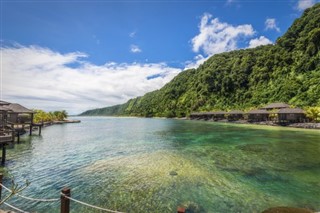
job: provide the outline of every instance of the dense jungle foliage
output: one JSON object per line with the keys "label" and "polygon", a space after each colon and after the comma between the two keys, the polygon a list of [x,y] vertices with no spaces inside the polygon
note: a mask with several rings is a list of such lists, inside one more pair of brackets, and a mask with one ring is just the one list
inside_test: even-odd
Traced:
{"label": "dense jungle foliage", "polygon": [[196,69],[184,70],[170,82],[160,89],[130,100],[126,104],[86,111],[81,115],[117,115],[175,117],[182,117],[187,116],[194,111],[205,111],[239,109],[246,110],[264,105],[273,102],[286,102],[297,107],[320,106],[320,2],[313,7],[305,10],[301,18],[297,19],[284,35],[278,39],[274,45],[261,46],[256,48],[240,50],[214,55]]}
{"label": "dense jungle foliage", "polygon": [[61,121],[65,120],[68,116],[68,114],[65,110],[59,111],[50,112],[46,112],[42,110],[38,110],[36,109],[33,111],[37,113],[34,114],[33,122],[35,123],[50,122],[57,121]]}

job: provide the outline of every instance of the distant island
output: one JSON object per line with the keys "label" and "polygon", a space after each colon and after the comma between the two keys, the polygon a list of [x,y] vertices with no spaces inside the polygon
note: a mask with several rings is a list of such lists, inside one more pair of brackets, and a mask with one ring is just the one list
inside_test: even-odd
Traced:
{"label": "distant island", "polygon": [[189,117],[192,112],[200,112],[240,110],[248,111],[254,108],[259,108],[269,103],[278,102],[284,102],[297,107],[303,108],[320,106],[320,11],[320,2],[311,8],[306,9],[302,16],[294,21],[292,25],[282,37],[278,38],[274,45],[261,46],[256,48],[240,50],[214,55],[196,69],[184,70],[170,82],[160,89],[130,100],[124,104],[85,111],[79,115],[86,116],[94,116],[98,115],[113,116],[171,117]]}

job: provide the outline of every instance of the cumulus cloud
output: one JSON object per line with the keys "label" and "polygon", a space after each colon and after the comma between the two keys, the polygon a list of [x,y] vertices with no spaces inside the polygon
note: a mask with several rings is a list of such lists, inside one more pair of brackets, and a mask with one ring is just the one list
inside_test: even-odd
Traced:
{"label": "cumulus cloud", "polygon": [[143,51],[136,45],[131,45],[130,50],[132,53],[139,53]]}
{"label": "cumulus cloud", "polygon": [[278,27],[276,23],[276,19],[274,18],[267,18],[265,22],[265,30],[277,30],[275,31],[280,32],[280,28]]}
{"label": "cumulus cloud", "polygon": [[195,68],[197,68],[207,60],[210,56],[206,57],[202,56],[204,55],[198,54],[200,55],[195,56],[193,60],[187,61],[186,60],[185,66],[185,70]]}
{"label": "cumulus cloud", "polygon": [[[123,63],[121,64],[112,62],[99,66],[93,64],[86,61],[86,57],[88,57],[85,53],[75,52],[63,54],[46,48],[35,46],[16,46],[1,48],[2,60],[2,77],[3,99],[12,102],[18,102],[32,108],[38,108],[48,110],[66,109],[70,113],[79,113],[87,109],[123,103],[129,99],[143,95],[147,92],[161,88],[182,70],[176,68],[172,68],[163,63],[148,63],[144,64],[138,63]],[[152,78],[149,76],[157,76]]]}
{"label": "cumulus cloud", "polygon": [[201,19],[199,27],[199,34],[194,37],[191,41],[192,45],[193,52],[198,52],[201,50],[207,55],[211,55],[223,52],[234,50],[238,48],[237,44],[240,37],[249,37],[254,35],[254,31],[252,26],[247,24],[243,25],[234,26],[224,22],[220,22],[218,18],[212,18],[211,14],[205,13]]}
{"label": "cumulus cloud", "polygon": [[313,6],[315,4],[315,0],[299,0],[297,5],[297,9],[301,11],[302,11]]}
{"label": "cumulus cloud", "polygon": [[270,44],[272,44],[272,41],[271,41],[267,38],[263,36],[258,37],[260,38],[251,39],[249,43],[249,47],[247,48],[254,48],[258,46]]}

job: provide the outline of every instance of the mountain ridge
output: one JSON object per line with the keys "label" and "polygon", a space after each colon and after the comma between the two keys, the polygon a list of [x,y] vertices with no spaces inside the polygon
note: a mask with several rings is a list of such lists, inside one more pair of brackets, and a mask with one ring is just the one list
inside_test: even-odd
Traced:
{"label": "mountain ridge", "polygon": [[96,115],[124,116],[167,117],[182,117],[187,116],[194,111],[205,111],[239,109],[244,110],[274,102],[285,102],[299,107],[314,106],[320,105],[320,2],[311,8],[305,10],[302,16],[296,20],[283,36],[279,37],[274,45],[268,45],[217,54],[211,57],[196,69],[191,69],[181,72],[172,80],[160,89],[147,93],[143,96],[131,99],[123,104],[86,111],[80,114],[89,116]]}

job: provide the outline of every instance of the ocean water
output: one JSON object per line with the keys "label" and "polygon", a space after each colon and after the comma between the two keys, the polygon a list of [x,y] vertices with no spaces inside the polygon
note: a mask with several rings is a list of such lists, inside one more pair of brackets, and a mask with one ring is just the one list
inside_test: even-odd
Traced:
{"label": "ocean water", "polygon": [[[80,117],[82,123],[57,125],[44,128],[41,136],[22,136],[22,142],[8,149],[6,168],[20,185],[26,180],[32,182],[21,194],[36,198],[59,198],[61,189],[66,186],[71,188],[72,197],[101,207],[126,212],[175,212],[178,206],[188,207],[191,212],[259,212],[270,207],[279,206],[305,207],[320,212],[320,130],[305,130],[274,127],[228,124],[196,121],[165,119],[94,117]],[[7,202],[26,211],[37,212],[60,212],[60,202],[48,203],[28,201],[15,196]],[[71,212],[101,212],[96,210],[71,202]],[[10,179],[6,177],[3,184],[10,186]]]}

